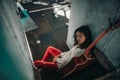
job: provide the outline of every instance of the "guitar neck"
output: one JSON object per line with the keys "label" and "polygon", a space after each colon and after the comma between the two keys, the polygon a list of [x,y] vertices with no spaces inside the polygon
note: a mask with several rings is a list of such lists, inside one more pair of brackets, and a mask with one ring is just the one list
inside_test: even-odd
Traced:
{"label": "guitar neck", "polygon": [[106,30],[100,34],[90,45],[86,48],[85,53],[88,54],[89,54],[90,51],[97,43],[108,31],[109,30]]}
{"label": "guitar neck", "polygon": [[115,29],[116,28],[120,27],[120,23],[116,24],[115,25],[110,27],[106,30],[101,33],[91,44],[87,47],[84,53],[87,54],[89,54],[91,50],[97,43],[102,37],[110,31]]}

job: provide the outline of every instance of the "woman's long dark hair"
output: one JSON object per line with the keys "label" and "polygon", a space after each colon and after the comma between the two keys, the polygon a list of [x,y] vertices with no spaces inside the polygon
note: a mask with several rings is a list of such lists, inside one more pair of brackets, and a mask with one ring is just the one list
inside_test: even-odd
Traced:
{"label": "woman's long dark hair", "polygon": [[76,33],[77,31],[80,32],[84,33],[85,37],[86,35],[86,40],[83,44],[79,45],[79,48],[83,49],[84,47],[86,49],[91,43],[92,42],[92,38],[90,30],[88,26],[86,25],[84,25],[80,27],[75,30],[74,35],[74,41],[75,41],[74,45],[77,45],[78,43],[76,39]]}

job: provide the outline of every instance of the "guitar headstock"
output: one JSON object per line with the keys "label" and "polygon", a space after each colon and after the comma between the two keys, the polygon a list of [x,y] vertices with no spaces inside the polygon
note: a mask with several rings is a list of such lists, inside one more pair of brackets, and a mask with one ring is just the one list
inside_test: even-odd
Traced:
{"label": "guitar headstock", "polygon": [[115,18],[113,23],[113,20],[112,22],[109,16],[108,21],[109,19],[110,27],[106,30],[110,31],[115,29],[119,27],[120,27],[120,20],[118,19],[116,20]]}
{"label": "guitar headstock", "polygon": [[120,22],[112,26],[110,26],[108,30],[110,30],[110,31],[115,29],[119,27],[120,27]]}

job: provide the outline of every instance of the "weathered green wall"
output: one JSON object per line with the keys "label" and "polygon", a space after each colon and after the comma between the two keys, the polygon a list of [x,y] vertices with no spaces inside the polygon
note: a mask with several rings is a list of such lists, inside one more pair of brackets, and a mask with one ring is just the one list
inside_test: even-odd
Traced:
{"label": "weathered green wall", "polygon": [[14,3],[13,0],[1,0],[0,3],[0,80],[34,80],[34,78],[32,64],[31,65],[32,61],[30,56],[30,52],[28,46],[27,41],[25,37],[25,34],[21,26],[19,18],[16,12],[16,8]]}

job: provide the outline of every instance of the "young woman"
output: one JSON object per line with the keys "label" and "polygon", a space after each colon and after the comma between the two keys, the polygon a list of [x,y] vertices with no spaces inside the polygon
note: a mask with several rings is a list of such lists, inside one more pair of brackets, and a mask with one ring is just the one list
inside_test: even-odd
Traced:
{"label": "young woman", "polygon": [[[82,26],[76,29],[74,33],[74,40],[75,42],[73,48],[72,47],[69,51],[63,52],[58,49],[51,46],[48,47],[42,59],[43,60],[36,60],[34,63],[34,65],[38,68],[46,69],[50,69],[57,70],[62,68],[70,62],[73,57],[77,57],[81,55],[84,51],[90,44],[92,42],[90,29],[89,28],[89,27],[85,25],[83,26]],[[49,62],[47,60],[49,59],[50,55],[53,55],[54,56],[53,61]]]}

